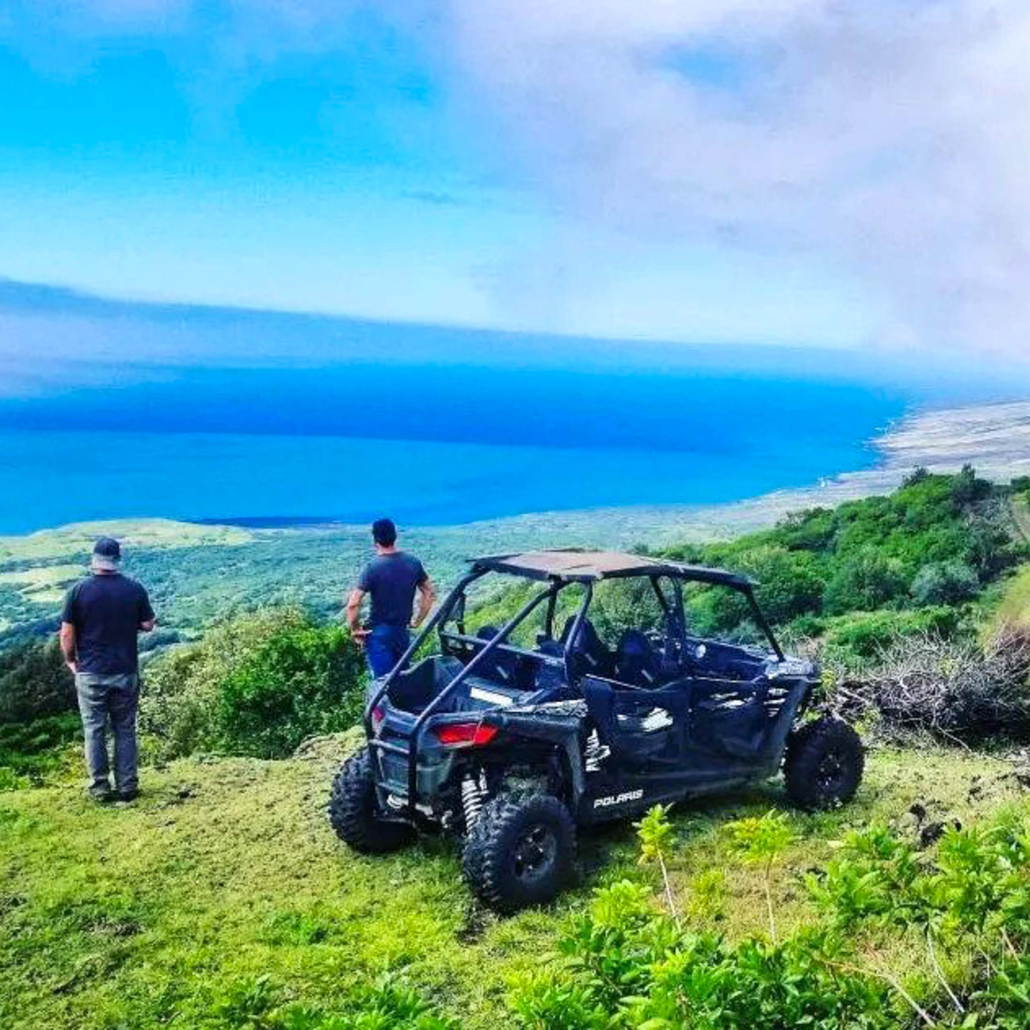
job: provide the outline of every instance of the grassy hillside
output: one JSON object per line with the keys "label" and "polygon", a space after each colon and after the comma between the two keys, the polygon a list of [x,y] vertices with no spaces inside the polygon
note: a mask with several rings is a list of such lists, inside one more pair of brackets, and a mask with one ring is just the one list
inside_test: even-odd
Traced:
{"label": "grassy hillside", "polygon": [[1024,568],[1007,583],[1001,597],[993,621],[995,625],[1005,624],[1030,628],[1030,564]]}
{"label": "grassy hillside", "polygon": [[[502,919],[476,908],[461,878],[455,851],[446,841],[428,840],[396,855],[377,859],[358,858],[337,842],[323,817],[330,778],[344,745],[330,740],[308,757],[272,763],[250,759],[184,760],[145,773],[143,798],[133,807],[99,808],[86,802],[73,786],[0,794],[0,1024],[13,1030],[57,1026],[134,1030],[169,1025],[210,1028],[291,1026],[287,1016],[301,1005],[312,1011],[339,1011],[353,986],[393,969],[469,1030],[492,1030],[519,1025],[506,1004],[514,984],[547,964],[557,933],[587,903],[587,888],[626,877],[657,887],[650,871],[637,865],[633,829],[623,824],[583,840],[584,885],[551,908]],[[917,803],[927,809],[926,821],[980,819],[1021,795],[1019,783],[1008,763],[951,751],[878,751],[870,757],[866,782],[854,804],[833,814],[791,817],[797,839],[774,871],[773,891],[782,933],[812,916],[812,906],[797,878],[834,855],[834,842],[849,828],[885,819],[914,840],[918,825],[908,810]],[[674,890],[692,926],[721,928],[732,940],[763,929],[764,905],[759,875],[729,851],[722,827],[728,819],[760,814],[783,802],[780,786],[772,784],[678,810],[670,862]],[[394,1025],[340,1022],[339,1027]]]}

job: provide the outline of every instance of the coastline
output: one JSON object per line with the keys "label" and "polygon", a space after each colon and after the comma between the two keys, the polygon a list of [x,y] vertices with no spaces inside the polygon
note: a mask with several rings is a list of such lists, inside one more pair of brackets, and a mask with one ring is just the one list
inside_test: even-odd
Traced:
{"label": "coastline", "polygon": [[[330,616],[338,611],[340,594],[368,558],[368,524],[334,524],[266,528],[202,524],[158,518],[137,518],[75,523],[22,535],[0,536],[0,644],[22,633],[50,632],[65,588],[85,571],[85,558],[97,535],[120,538],[128,551],[127,571],[149,584],[168,612],[164,627],[186,639],[229,611],[256,604],[299,603]],[[403,526],[404,544],[427,562],[441,585],[454,581],[471,555],[567,546],[624,548],[718,541],[770,527],[791,512],[891,492],[917,467],[948,473],[970,462],[985,476],[1001,483],[1030,472],[1030,405],[1030,401],[919,413],[903,419],[870,443],[881,457],[872,469],[845,473],[807,487],[778,490],[742,501],[696,505],[649,505],[545,511],[459,524]]]}
{"label": "coastline", "polygon": [[[850,500],[892,492],[918,467],[937,473],[956,472],[971,463],[983,477],[999,483],[1030,474],[1030,400],[919,412],[897,419],[882,434],[867,443],[880,454],[880,462],[871,469],[843,473],[810,486],[778,490],[745,500],[706,505],[650,505],[539,512],[463,524],[470,528],[502,532],[507,527],[516,535],[545,530],[557,538],[559,528],[578,540],[593,528],[598,543],[627,546],[647,540],[659,543],[682,542],[700,543],[724,539],[770,527],[791,512],[816,507],[833,507]],[[456,527],[431,527],[443,532]]]}
{"label": "coastline", "polygon": [[[918,466],[934,472],[955,472],[967,463],[975,466],[981,475],[999,483],[1030,472],[1030,404],[1029,400],[917,412],[896,420],[866,444],[881,456],[873,468],[834,475],[809,486],[781,489],[743,500],[705,504],[637,505],[547,510],[460,523],[412,526],[408,531],[409,538],[455,546],[462,536],[497,541],[499,546],[531,546],[534,540],[571,544],[585,543],[627,547],[638,543],[703,542],[727,538],[772,526],[789,512],[814,507],[831,507],[850,500],[892,491]],[[0,562],[26,560],[77,550],[100,531],[120,536],[137,548],[163,548],[260,540],[299,534],[366,535],[366,525],[336,522],[250,526],[230,522],[186,521],[154,517],[73,523],[24,534],[0,535]]]}

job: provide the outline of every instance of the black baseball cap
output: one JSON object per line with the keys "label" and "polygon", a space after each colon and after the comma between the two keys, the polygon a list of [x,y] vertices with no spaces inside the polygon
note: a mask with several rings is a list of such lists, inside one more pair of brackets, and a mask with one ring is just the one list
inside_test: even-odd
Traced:
{"label": "black baseball cap", "polygon": [[92,566],[97,569],[110,571],[118,568],[121,558],[121,550],[118,541],[109,537],[101,537],[95,543],[92,555]]}

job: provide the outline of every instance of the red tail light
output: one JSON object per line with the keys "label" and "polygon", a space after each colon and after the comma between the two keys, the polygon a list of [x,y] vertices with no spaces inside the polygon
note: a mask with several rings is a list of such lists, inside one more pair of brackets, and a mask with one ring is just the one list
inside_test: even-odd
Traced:
{"label": "red tail light", "polygon": [[440,743],[446,746],[482,746],[491,742],[498,733],[498,727],[486,724],[469,722],[453,724],[439,727],[433,731]]}

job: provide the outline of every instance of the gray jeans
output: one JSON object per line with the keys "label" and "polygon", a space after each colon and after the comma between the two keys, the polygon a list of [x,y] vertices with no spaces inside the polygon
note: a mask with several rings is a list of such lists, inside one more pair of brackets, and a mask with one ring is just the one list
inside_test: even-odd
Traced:
{"label": "gray jeans", "polygon": [[114,778],[116,791],[123,793],[136,790],[138,785],[136,723],[139,693],[139,680],[136,674],[101,674],[81,672],[75,678],[78,701],[84,729],[86,763],[91,782],[91,789],[101,791],[110,788],[109,774],[110,769],[107,745],[107,723],[109,719],[114,739]]}

